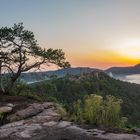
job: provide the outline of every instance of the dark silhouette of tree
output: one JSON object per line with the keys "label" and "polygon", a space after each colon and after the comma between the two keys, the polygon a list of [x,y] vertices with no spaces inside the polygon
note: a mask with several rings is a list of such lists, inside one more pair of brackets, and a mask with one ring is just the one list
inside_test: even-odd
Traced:
{"label": "dark silhouette of tree", "polygon": [[19,77],[21,73],[26,72],[32,69],[39,69],[41,65],[45,65],[49,66],[49,64],[53,64],[57,65],[62,68],[70,67],[70,63],[65,60],[65,53],[60,49],[51,49],[51,48],[46,50],[44,47],[44,49],[39,46],[36,39],[35,38],[33,32],[24,29],[23,23],[18,23],[20,24],[14,24],[14,26],[10,28],[6,27],[2,27],[0,30],[0,92],[3,93],[11,94],[14,84]]}

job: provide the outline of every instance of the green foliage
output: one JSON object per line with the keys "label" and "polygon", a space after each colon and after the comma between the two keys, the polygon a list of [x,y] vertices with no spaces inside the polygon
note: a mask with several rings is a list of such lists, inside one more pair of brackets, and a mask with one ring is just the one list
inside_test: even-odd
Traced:
{"label": "green foliage", "polygon": [[22,96],[32,99],[39,101],[43,101],[44,97],[43,96],[39,96],[39,94],[37,94],[32,91],[30,86],[24,82],[20,80],[16,81],[16,83],[14,85],[13,90],[13,94],[17,96]]}
{"label": "green foliage", "polygon": [[103,101],[102,97],[94,94],[92,94],[90,95],[85,97],[84,102],[84,106],[83,110],[84,109],[83,111],[84,115],[83,113],[85,121],[90,123],[91,125],[91,123],[98,124],[102,123],[102,118],[104,117],[102,117],[104,114],[104,110]]}
{"label": "green foliage", "polygon": [[140,102],[140,85],[132,84],[126,82],[122,82],[114,79],[101,72],[101,73],[98,74],[98,78],[94,73],[84,75],[74,76],[69,75],[65,77],[61,78],[55,78],[48,81],[45,81],[28,85],[27,89],[32,93],[41,96],[44,100],[48,101],[52,101],[63,104],[67,111],[72,112],[73,110],[72,106],[74,102],[75,102],[80,99],[82,101],[85,96],[92,94],[90,93],[95,93],[100,96],[104,98],[108,95],[111,95],[115,97],[123,100],[122,106],[121,111],[122,109],[122,116],[124,116],[128,118],[128,124],[136,125],[140,126],[140,106],[139,108]]}
{"label": "green foliage", "polygon": [[[140,107],[139,109],[140,101],[140,86],[135,84],[131,84],[126,82],[122,82],[118,80],[111,78],[105,74],[103,73],[99,73],[98,79],[94,74],[91,73],[84,76],[82,78],[78,78],[81,77],[79,76],[71,76],[57,79],[50,81],[46,81],[50,83],[55,86],[55,90],[52,95],[52,96],[57,98],[58,102],[63,103],[68,110],[72,110],[71,105],[72,107],[73,102],[77,101],[78,99],[82,99],[87,95],[92,94],[90,93],[95,93],[104,97],[109,94],[117,98],[119,98],[123,100],[122,107],[122,116],[126,116],[128,118],[128,122],[133,124],[134,125],[140,125]],[[74,77],[73,80],[71,80],[71,77]],[[48,93],[46,92],[45,92],[46,94]]]}
{"label": "green foliage", "polygon": [[73,112],[71,116],[71,119],[75,121],[76,122],[82,122],[83,120],[83,115],[82,104],[81,100],[79,100],[73,104]]}
{"label": "green foliage", "polygon": [[119,126],[122,121],[120,117],[120,113],[121,109],[122,100],[118,99],[113,96],[107,96],[106,99],[106,101],[104,101],[104,113],[103,111],[102,116],[103,124],[111,126],[112,124],[116,126],[118,125]]}
{"label": "green foliage", "polygon": [[35,94],[31,93],[21,93],[20,96],[27,97],[27,98],[35,100],[41,102],[43,101],[43,98]]}
{"label": "green foliage", "polygon": [[83,103],[79,99],[75,104],[74,102],[73,108],[74,112],[73,113],[72,118],[74,118],[74,121],[82,121],[87,122],[91,124],[101,125],[108,126],[121,126],[122,121],[120,116],[121,106],[121,100],[118,99],[112,96],[107,96],[105,100],[103,100],[103,97],[94,94],[88,95],[90,96],[85,97]]}
{"label": "green foliage", "polygon": [[0,113],[0,121],[3,120],[4,116],[4,113]]}
{"label": "green foliage", "polygon": [[60,113],[61,117],[65,117],[67,114],[67,113],[64,107],[62,107],[64,106],[60,104],[58,105],[57,106],[57,111],[59,115]]}
{"label": "green foliage", "polygon": [[15,95],[19,95],[25,93],[31,92],[30,87],[30,86],[23,81],[19,80],[17,80],[14,85],[13,90],[13,94]]}
{"label": "green foliage", "polygon": [[58,102],[56,98],[55,97],[47,96],[49,97],[45,97],[45,100],[49,102],[53,102],[57,103]]}

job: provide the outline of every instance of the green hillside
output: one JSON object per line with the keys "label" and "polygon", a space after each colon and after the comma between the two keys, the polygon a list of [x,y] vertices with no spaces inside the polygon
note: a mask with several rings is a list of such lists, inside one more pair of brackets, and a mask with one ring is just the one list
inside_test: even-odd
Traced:
{"label": "green hillside", "polygon": [[72,76],[68,75],[62,78],[55,78],[49,81],[42,82],[30,85],[30,90],[31,90],[35,93],[42,96],[43,97],[47,100],[55,100],[65,105],[65,107],[69,110],[71,109],[73,102],[83,98],[85,95],[94,94],[102,95],[104,97],[107,95],[112,95],[123,100],[122,109],[122,115],[128,118],[129,120],[132,124],[137,124],[138,126],[140,119],[140,85],[128,83],[129,82],[124,82],[111,78],[107,75],[101,72],[94,72],[92,73]]}

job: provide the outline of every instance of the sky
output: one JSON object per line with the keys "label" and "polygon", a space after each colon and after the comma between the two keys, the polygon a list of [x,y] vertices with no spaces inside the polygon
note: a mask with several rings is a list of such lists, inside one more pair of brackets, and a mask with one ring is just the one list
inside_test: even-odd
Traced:
{"label": "sky", "polygon": [[114,66],[125,66],[134,65],[140,62],[140,0],[0,0],[0,27],[5,26],[11,26],[15,23],[23,22],[26,29],[33,31],[38,42],[41,46],[46,48],[63,49],[66,55],[67,60],[71,63],[72,67],[94,67],[104,69]]}

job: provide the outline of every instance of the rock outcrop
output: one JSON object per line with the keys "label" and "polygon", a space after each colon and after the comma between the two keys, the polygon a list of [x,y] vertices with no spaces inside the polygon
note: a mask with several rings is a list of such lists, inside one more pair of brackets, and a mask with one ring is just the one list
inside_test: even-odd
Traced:
{"label": "rock outcrop", "polygon": [[2,107],[0,107],[0,113],[1,115],[7,113],[11,112],[12,111],[12,107],[4,106]]}
{"label": "rock outcrop", "polygon": [[22,109],[11,114],[7,117],[9,123],[4,125],[0,127],[0,140],[140,140],[140,136],[132,134],[128,134],[124,133],[120,134],[112,133],[107,133],[104,131],[96,129],[84,129],[79,127],[71,122],[65,121],[63,120],[61,115],[59,114],[58,105],[53,103],[48,103],[44,102],[46,103],[34,103],[30,105],[26,108]]}

